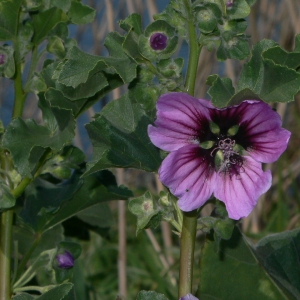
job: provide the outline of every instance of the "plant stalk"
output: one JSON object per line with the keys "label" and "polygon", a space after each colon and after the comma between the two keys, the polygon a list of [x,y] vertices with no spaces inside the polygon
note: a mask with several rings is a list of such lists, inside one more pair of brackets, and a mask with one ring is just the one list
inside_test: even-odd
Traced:
{"label": "plant stalk", "polygon": [[[14,213],[12,209],[8,209],[10,210],[5,211],[1,214],[0,233],[0,299],[11,299],[11,265],[12,243],[12,235],[13,213]],[[6,173],[10,171],[11,165],[7,152],[4,152],[1,156],[1,168],[4,172],[3,179],[8,183],[6,184],[11,185],[7,177]]]}
{"label": "plant stalk", "polygon": [[[197,210],[193,211],[183,213],[183,219],[180,246],[180,265],[179,282],[178,299],[192,292],[193,276],[194,252],[196,235],[197,221]],[[202,46],[199,45],[197,41],[197,34],[191,9],[191,0],[183,0],[188,14],[188,23],[189,45],[189,59],[185,85],[187,94],[194,96],[196,78],[200,53]]]}

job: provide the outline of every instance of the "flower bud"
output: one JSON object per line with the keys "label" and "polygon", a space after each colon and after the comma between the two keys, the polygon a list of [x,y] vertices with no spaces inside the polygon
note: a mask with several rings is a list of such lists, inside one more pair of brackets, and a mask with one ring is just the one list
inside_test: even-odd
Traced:
{"label": "flower bud", "polygon": [[164,34],[159,32],[152,34],[150,38],[150,44],[152,49],[157,50],[164,50],[167,46],[167,41],[168,37]]}
{"label": "flower bud", "polygon": [[56,256],[56,259],[58,263],[58,267],[64,269],[68,269],[73,267],[74,263],[74,259],[70,252],[66,251],[65,252]]}
{"label": "flower bud", "polygon": [[5,64],[6,60],[5,62],[5,54],[4,53],[0,53],[0,65],[1,65]]}
{"label": "flower bud", "polygon": [[190,294],[188,294],[185,296],[180,298],[179,300],[200,300],[198,298],[189,293]]}
{"label": "flower bud", "polygon": [[234,5],[233,0],[229,0],[228,2],[227,0],[226,7],[229,9]]}

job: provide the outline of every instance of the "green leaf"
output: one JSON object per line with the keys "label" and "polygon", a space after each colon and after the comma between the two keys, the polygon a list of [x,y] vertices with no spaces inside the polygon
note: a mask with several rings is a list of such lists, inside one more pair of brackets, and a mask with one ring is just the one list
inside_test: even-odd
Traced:
{"label": "green leaf", "polygon": [[0,65],[0,76],[4,76],[8,78],[12,78],[14,76],[15,72],[15,66],[14,53],[14,49],[12,46],[4,45],[5,46],[0,46],[0,54],[4,55],[4,64]]}
{"label": "green leaf", "polygon": [[120,36],[117,32],[112,32],[107,35],[104,45],[108,50],[110,57],[102,57],[101,59],[106,63],[108,67],[112,67],[115,71],[122,79],[124,83],[128,83],[132,81],[136,76],[136,63],[129,57],[124,53],[123,48],[124,37]]}
{"label": "green leaf", "polygon": [[74,291],[74,287],[72,283],[64,283],[62,284],[57,286],[53,288],[36,299],[39,300],[72,300],[76,299],[75,296]]}
{"label": "green leaf", "polygon": [[1,178],[0,181],[0,212],[4,210],[8,209],[14,206],[16,201],[15,197],[11,194],[11,190],[7,185]]}
{"label": "green leaf", "polygon": [[232,237],[228,240],[222,240],[220,244],[220,252],[215,251],[217,241],[206,240],[201,259],[201,263],[200,288],[197,293],[197,297],[202,300],[215,299],[246,299],[269,300],[286,299],[278,287],[274,283],[272,279],[267,275],[253,255],[251,250],[244,238],[235,226]]}
{"label": "green leaf", "polygon": [[300,299],[300,288],[299,284],[300,280],[300,265],[299,261],[300,249],[300,228],[294,230],[271,235],[268,236],[259,241],[257,245],[254,248],[254,252],[264,268],[277,284],[288,291],[287,296],[293,296],[297,299]]}
{"label": "green leaf", "polygon": [[227,8],[227,14],[229,19],[241,19],[247,17],[250,13],[250,7],[246,0],[237,0],[239,1],[234,1],[233,6],[229,8]]}
{"label": "green leaf", "polygon": [[61,22],[68,22],[68,17],[61,9],[54,7],[51,8],[45,11],[38,13],[33,19],[34,34],[32,42],[36,45],[38,45],[46,38],[48,34],[55,26]]}
{"label": "green leaf", "polygon": [[[23,176],[32,176],[33,168],[38,162],[43,152],[43,149],[50,148],[58,151],[63,148],[63,146],[71,141],[75,134],[75,122],[71,111],[49,106],[46,100],[43,99],[41,94],[40,100],[40,104],[43,110],[43,114],[46,126],[37,125],[34,120],[30,119],[24,120],[20,118],[14,119],[8,126],[3,136],[3,147],[9,150],[11,154],[16,167],[19,173]],[[38,149],[39,155],[31,156],[31,152]]]}
{"label": "green leaf", "polygon": [[295,44],[296,44],[294,52],[288,52],[280,47],[279,45],[273,47],[263,52],[263,55],[262,53],[263,58],[272,60],[275,64],[278,64],[293,69],[297,69],[300,65],[300,49],[297,49],[297,43],[299,43],[300,39],[300,35],[297,35],[295,39]]}
{"label": "green leaf", "polygon": [[44,232],[88,208],[96,205],[102,202],[113,200],[125,200],[133,195],[126,187],[117,187],[114,176],[108,171],[102,171],[86,177],[80,180],[81,172],[75,171],[70,179],[59,185],[55,185],[45,181],[40,180],[31,184],[27,192],[26,200],[26,204],[20,214],[20,217],[26,225],[36,232]]}
{"label": "green leaf", "polygon": [[217,57],[219,61],[223,61],[229,58],[232,59],[241,60],[247,58],[250,53],[249,46],[248,38],[245,35],[241,34],[236,34],[232,32],[226,31],[221,36],[221,43],[217,51]]}
{"label": "green leaf", "polygon": [[9,0],[5,1],[5,0],[0,2],[0,10],[1,14],[0,23],[0,39],[1,41],[12,40],[15,36],[16,38],[17,33],[19,18],[19,14],[22,3],[22,0]]}
{"label": "green leaf", "polygon": [[[62,225],[58,225],[49,230],[42,235],[39,244],[31,255],[31,260],[37,257],[42,252],[51,249],[55,248],[58,243],[64,240],[64,229]],[[25,255],[33,244],[36,238],[36,234],[33,231],[23,227],[17,226],[13,226],[13,240],[18,240],[18,250],[21,255]]]}
{"label": "green leaf", "polygon": [[238,84],[237,91],[240,92],[245,89],[249,89],[261,98],[264,102],[288,102],[293,100],[295,95],[300,89],[300,74],[294,70],[280,65],[275,64],[272,60],[263,58],[262,55],[267,50],[276,46],[275,42],[268,40],[263,40],[254,46],[252,52],[252,56],[249,62],[244,67]]}
{"label": "green leaf", "polygon": [[156,205],[151,194],[148,190],[145,194],[137,198],[130,200],[128,207],[131,213],[137,216],[137,225],[136,234],[137,234],[144,229],[152,227],[155,228],[158,226],[161,220],[161,215],[160,213],[161,209]]}
{"label": "green leaf", "polygon": [[161,161],[159,154],[159,150],[151,143],[147,133],[147,128],[151,121],[139,104],[134,104],[126,93],[120,99],[113,101],[106,105],[97,119],[85,126],[93,145],[94,151],[94,155],[92,160],[88,165],[88,169],[86,175],[102,169],[113,167],[131,167],[141,169],[148,171],[156,171],[160,165]]}
{"label": "green leaf", "polygon": [[111,228],[114,223],[114,218],[110,208],[108,204],[106,203],[100,203],[81,211],[77,215],[77,217],[86,223],[92,226],[102,228]]}
{"label": "green leaf", "polygon": [[76,101],[72,101],[66,97],[64,96],[62,92],[52,88],[50,88],[46,91],[45,96],[46,100],[50,103],[51,107],[56,107],[61,109],[72,110],[73,117],[74,116],[78,116],[79,112],[85,103],[86,103],[87,99],[83,98]]}
{"label": "green leaf", "polygon": [[70,11],[69,9],[68,16],[73,24],[86,24],[91,22],[94,20],[96,13],[96,11],[92,8],[88,6],[76,1],[72,1]]}
{"label": "green leaf", "polygon": [[234,95],[235,91],[232,85],[232,82],[230,78],[221,78],[217,75],[210,75],[207,79],[206,84],[210,85],[211,86],[208,91],[208,93],[211,97],[212,102],[214,106],[219,107],[225,107],[228,103],[232,97]]}
{"label": "green leaf", "polygon": [[19,294],[15,296],[12,297],[13,300],[33,300],[37,298],[35,298],[31,295],[26,293],[22,293],[20,294]]}
{"label": "green leaf", "polygon": [[[89,72],[95,68],[99,61],[99,57],[88,54],[82,51],[76,47],[72,47],[69,51],[67,55],[67,61],[61,66],[61,70],[59,73],[58,82],[71,87],[76,88],[80,84],[86,82],[89,76]],[[101,61],[98,66],[98,70],[106,67],[107,66]]]}
{"label": "green leaf", "polygon": [[165,295],[158,293],[157,293],[153,291],[140,291],[137,296],[136,300],[168,300]]}
{"label": "green leaf", "polygon": [[187,27],[188,13],[185,5],[183,1],[171,0],[167,7],[166,8],[162,13],[154,15],[154,19],[157,20],[163,20],[165,21],[173,27],[175,28],[178,35],[185,39],[188,39],[188,31]]}
{"label": "green leaf", "polygon": [[128,32],[131,31],[135,32],[137,35],[141,35],[143,33],[142,24],[142,20],[140,15],[136,13],[133,13],[124,20],[121,20],[119,23],[120,27]]}

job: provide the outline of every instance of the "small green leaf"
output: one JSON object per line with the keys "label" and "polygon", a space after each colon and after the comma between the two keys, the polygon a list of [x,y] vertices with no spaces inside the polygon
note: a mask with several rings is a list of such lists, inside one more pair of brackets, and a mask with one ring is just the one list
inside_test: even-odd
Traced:
{"label": "small green leaf", "polygon": [[221,78],[217,75],[210,75],[207,79],[206,84],[211,85],[207,93],[211,96],[211,100],[214,106],[219,107],[225,107],[228,103],[232,97],[234,95],[235,91],[232,85],[232,82],[230,78]]}
{"label": "small green leaf", "polygon": [[65,22],[69,21],[67,16],[63,11],[58,8],[54,7],[51,8],[45,11],[38,13],[33,19],[34,35],[32,40],[35,45],[39,45],[47,36],[50,31],[58,24],[61,22]]}
{"label": "small green leaf", "polygon": [[74,291],[74,287],[72,283],[63,283],[63,284],[56,286],[47,292],[37,298],[37,300],[72,300],[76,299],[75,296]]}
{"label": "small green leaf", "polygon": [[137,296],[136,300],[168,300],[165,295],[158,293],[157,293],[153,291],[140,291]]}
{"label": "small green leaf", "polygon": [[247,17],[250,13],[250,7],[246,0],[240,0],[236,1],[233,1],[233,6],[229,8],[227,8],[227,14],[229,19],[241,19]]}
{"label": "small green leaf", "polygon": [[91,22],[94,20],[96,13],[96,11],[92,8],[88,6],[76,1],[72,1],[71,3],[71,7],[68,13],[68,17],[69,17],[72,23],[77,24],[86,24]]}
{"label": "small green leaf", "polygon": [[14,206],[16,201],[15,197],[11,194],[11,190],[10,189],[5,182],[1,179],[0,182],[0,212],[4,210],[8,209]]}
{"label": "small green leaf", "polygon": [[94,153],[93,159],[88,165],[87,174],[110,167],[131,167],[151,171],[156,171],[160,165],[161,161],[159,154],[159,150],[151,143],[147,133],[147,128],[151,121],[139,104],[132,103],[127,93],[119,99],[109,103],[105,107],[101,112],[98,118],[87,125],[86,128],[93,145]]}
{"label": "small green leaf", "polygon": [[35,298],[31,295],[26,293],[22,293],[20,294],[19,294],[15,296],[12,297],[13,300],[33,300],[37,298]]}
{"label": "small green leaf", "polygon": [[143,33],[142,24],[142,20],[140,15],[136,13],[133,13],[124,20],[121,20],[119,23],[120,27],[125,30],[129,32],[129,31],[133,31],[135,34],[140,35]]}
{"label": "small green leaf", "polygon": [[15,72],[15,66],[14,53],[14,49],[12,46],[4,45],[5,46],[0,46],[0,54],[4,55],[3,61],[4,59],[4,64],[1,64],[0,67],[0,76],[4,76],[8,78],[12,78],[14,76]]}
{"label": "small green leaf", "polygon": [[5,0],[0,2],[0,10],[1,14],[0,23],[0,41],[12,40],[17,34],[18,25],[19,19],[19,13],[23,1],[21,0]]}

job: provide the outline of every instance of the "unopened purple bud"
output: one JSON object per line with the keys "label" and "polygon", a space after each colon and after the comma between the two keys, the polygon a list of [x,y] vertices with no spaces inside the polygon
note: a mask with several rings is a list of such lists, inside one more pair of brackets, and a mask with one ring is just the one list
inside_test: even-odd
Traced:
{"label": "unopened purple bud", "polygon": [[67,269],[73,267],[74,263],[74,259],[72,255],[67,251],[66,251],[62,254],[58,254],[56,257],[58,264],[59,268]]}
{"label": "unopened purple bud", "polygon": [[198,298],[189,293],[190,294],[188,294],[185,296],[180,298],[179,300],[200,300]]}
{"label": "unopened purple bud", "polygon": [[226,7],[229,8],[230,8],[234,5],[233,0],[229,0],[228,2],[227,0]]}
{"label": "unopened purple bud", "polygon": [[5,62],[5,54],[1,53],[0,54],[0,65],[4,64]]}
{"label": "unopened purple bud", "polygon": [[152,49],[157,50],[162,50],[166,48],[167,46],[167,41],[168,37],[165,34],[157,32],[158,33],[154,33],[150,38],[150,44],[152,48]]}

